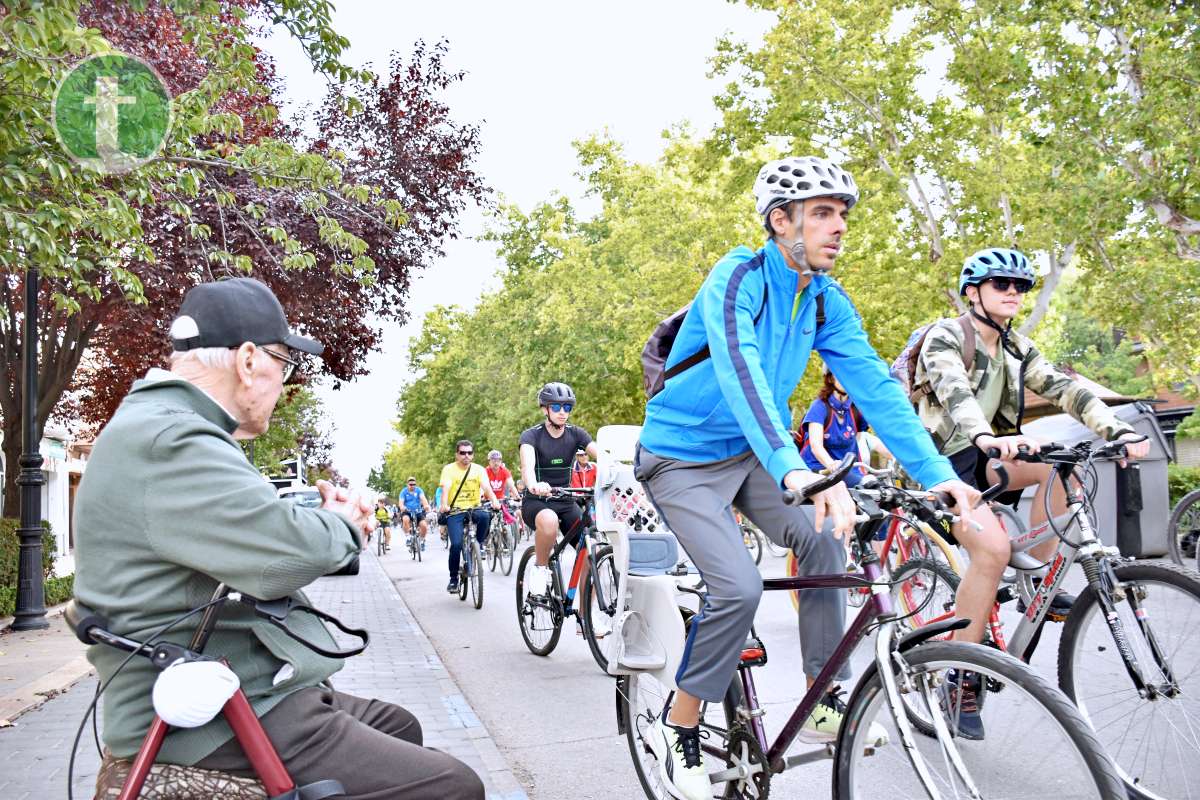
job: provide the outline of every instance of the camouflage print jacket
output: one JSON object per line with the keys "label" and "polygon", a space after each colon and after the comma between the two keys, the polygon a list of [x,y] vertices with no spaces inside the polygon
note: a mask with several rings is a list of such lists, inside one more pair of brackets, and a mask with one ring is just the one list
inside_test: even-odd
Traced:
{"label": "camouflage print jacket", "polygon": [[1011,342],[1024,357],[1019,358],[1003,350],[1007,369],[1007,386],[995,418],[986,420],[976,398],[986,372],[987,349],[977,330],[975,364],[969,376],[964,372],[962,328],[955,320],[942,320],[930,329],[919,357],[914,380],[914,387],[928,386],[931,390],[919,400],[918,411],[922,423],[931,433],[940,449],[952,437],[956,426],[971,441],[981,434],[1005,435],[1019,431],[1024,406],[1022,386],[1050,401],[1107,441],[1133,429],[1118,419],[1106,405],[1090,391],[1057,369],[1040,354],[1030,340],[1014,331],[1010,335]]}

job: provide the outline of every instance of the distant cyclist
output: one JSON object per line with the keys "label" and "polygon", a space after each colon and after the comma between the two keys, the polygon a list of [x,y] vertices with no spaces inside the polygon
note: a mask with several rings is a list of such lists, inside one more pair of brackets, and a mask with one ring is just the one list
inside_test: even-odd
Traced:
{"label": "distant cyclist", "polygon": [[399,493],[399,501],[401,523],[406,536],[414,536],[413,523],[416,522],[421,540],[421,548],[424,549],[428,526],[427,516],[431,508],[430,504],[424,492],[417,484],[416,478],[411,476],[407,479],[405,488]]}
{"label": "distant cyclist", "polygon": [[538,394],[538,402],[544,421],[522,432],[520,439],[520,459],[522,480],[530,489],[522,499],[522,518],[528,528],[535,531],[535,565],[529,578],[528,591],[535,596],[547,593],[551,579],[548,559],[560,531],[575,546],[583,529],[583,516],[579,506],[572,498],[549,498],[553,487],[564,488],[570,486],[575,453],[581,449],[594,456],[598,452],[589,432],[566,421],[576,405],[575,394],[569,385],[559,382],[544,384]]}
{"label": "distant cyclist", "polygon": [[383,535],[385,548],[390,548],[391,524],[391,515],[388,509],[384,497],[377,500],[376,508],[374,513],[377,524]]}
{"label": "distant cyclist", "polygon": [[450,538],[449,563],[450,578],[447,588],[447,592],[457,592],[460,560],[463,555],[463,542],[467,512],[471,513],[475,526],[476,538],[482,544],[490,527],[490,516],[486,510],[469,511],[480,504],[481,493],[497,511],[500,505],[488,482],[485,470],[472,462],[474,454],[473,442],[463,439],[456,444],[456,460],[446,465],[442,470],[440,483],[441,495],[439,510],[445,515],[447,532]]}
{"label": "distant cyclist", "polygon": [[[970,335],[975,336],[974,361],[969,371],[964,367],[965,327],[956,319],[935,323],[926,334],[914,376],[914,389],[924,392],[919,401],[920,417],[962,480],[980,489],[998,481],[988,462],[987,449],[998,449],[1012,490],[1039,485],[1030,509],[1032,526],[1046,521],[1044,497],[1051,467],[1013,459],[1022,447],[1035,454],[1041,443],[1020,432],[1024,388],[1051,401],[1104,439],[1125,441],[1129,458],[1144,458],[1150,446],[1087,388],[1055,368],[1026,337],[1012,329],[1012,321],[1020,311],[1024,297],[1036,284],[1036,276],[1025,254],[1012,249],[988,248],[966,258],[959,282],[959,292],[969,302]],[[957,592],[956,613],[972,623],[954,634],[955,639],[979,643],[1011,550],[1009,538],[991,509],[983,505],[971,514],[982,530],[957,533],[971,560]],[[950,676],[946,686],[963,692],[957,734],[970,739],[983,739],[984,729],[979,710],[984,698],[976,676]],[[1060,594],[1052,600],[1051,619],[1065,619],[1073,598]],[[1065,495],[1056,481],[1050,502],[1055,516],[1066,512]],[[1029,552],[1041,560],[1049,560],[1060,542],[1053,538]]]}
{"label": "distant cyclist", "polygon": [[501,509],[505,524],[514,524],[516,520],[509,508],[510,504],[514,505],[520,499],[511,473],[505,465],[501,451],[494,449],[488,453],[488,465],[486,469],[488,480],[494,494],[499,498],[506,500]]}
{"label": "distant cyclist", "polygon": [[596,482],[597,470],[596,465],[591,462],[587,450],[581,449],[576,452],[571,475],[571,486],[578,488],[593,488]]}

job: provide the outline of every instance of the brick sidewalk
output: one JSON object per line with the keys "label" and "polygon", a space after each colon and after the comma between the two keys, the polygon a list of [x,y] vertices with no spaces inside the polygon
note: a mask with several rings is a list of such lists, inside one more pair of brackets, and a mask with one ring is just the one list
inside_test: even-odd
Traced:
{"label": "brick sidewalk", "polygon": [[[348,661],[345,668],[332,677],[338,690],[400,704],[414,713],[421,722],[426,744],[452,754],[472,767],[484,780],[490,800],[528,800],[492,739],[441,662],[434,649],[372,553],[362,553],[360,576],[322,578],[307,593],[314,606],[341,619],[349,627],[366,627],[373,638],[366,652]],[[0,799],[65,798],[69,750],[77,727],[97,685],[91,677],[18,719],[13,727],[0,729],[0,761],[7,767],[0,776]],[[75,766],[74,791],[77,798],[90,798],[99,761],[89,731],[85,731]],[[63,653],[63,664],[77,656],[77,648]]]}

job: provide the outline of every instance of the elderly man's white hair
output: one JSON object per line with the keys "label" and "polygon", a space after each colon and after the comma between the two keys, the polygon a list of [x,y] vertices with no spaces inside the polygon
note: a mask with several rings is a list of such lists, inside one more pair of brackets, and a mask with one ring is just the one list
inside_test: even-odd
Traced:
{"label": "elderly man's white hair", "polygon": [[171,369],[190,361],[196,362],[209,369],[218,370],[229,369],[233,367],[235,362],[235,350],[221,347],[198,348],[186,351],[173,351],[168,358]]}

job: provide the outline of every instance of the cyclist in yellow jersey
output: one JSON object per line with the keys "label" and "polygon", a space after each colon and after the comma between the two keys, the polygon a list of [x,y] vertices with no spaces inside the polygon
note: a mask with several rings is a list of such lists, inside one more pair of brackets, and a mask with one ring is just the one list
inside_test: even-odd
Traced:
{"label": "cyclist in yellow jersey", "polygon": [[466,514],[470,511],[474,520],[477,539],[481,545],[486,538],[490,524],[490,517],[486,510],[469,511],[479,505],[481,494],[491,503],[493,509],[499,510],[500,504],[488,481],[486,472],[482,466],[473,463],[474,449],[471,440],[460,440],[456,446],[456,460],[443,467],[440,479],[441,495],[439,510],[447,528],[451,544],[448,563],[450,575],[447,592],[456,592],[458,588],[459,563],[462,552]]}
{"label": "cyclist in yellow jersey", "polygon": [[384,538],[385,546],[390,548],[391,522],[391,516],[386,506],[385,499],[382,498],[377,501],[377,505],[375,511],[375,518]]}

